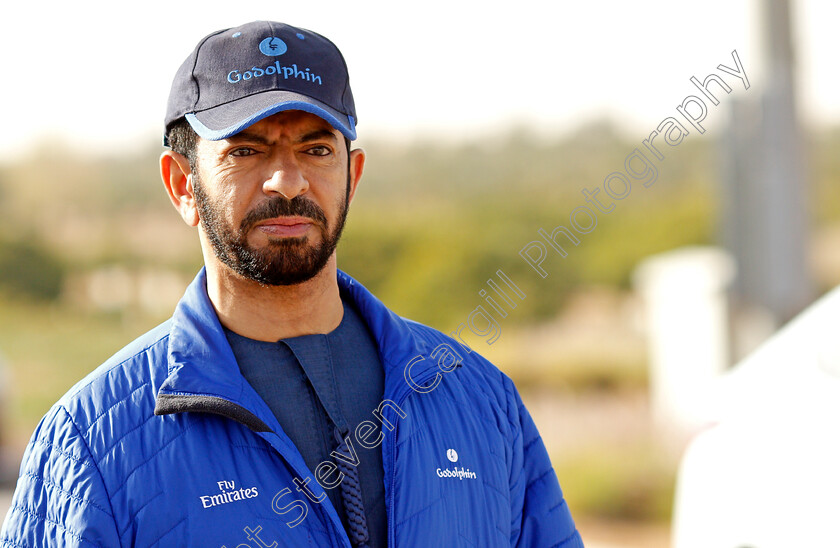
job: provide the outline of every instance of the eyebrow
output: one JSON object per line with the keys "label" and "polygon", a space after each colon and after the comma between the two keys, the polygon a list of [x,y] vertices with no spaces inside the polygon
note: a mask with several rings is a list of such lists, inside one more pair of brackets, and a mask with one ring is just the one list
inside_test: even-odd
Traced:
{"label": "eyebrow", "polygon": [[243,130],[240,132],[227,138],[228,141],[236,143],[237,142],[254,142],[259,144],[266,145],[270,144],[268,139],[261,135]]}
{"label": "eyebrow", "polygon": [[338,141],[335,135],[332,131],[325,129],[319,129],[305,134],[296,140],[297,143],[304,143],[308,142],[322,139],[327,138],[334,142]]}

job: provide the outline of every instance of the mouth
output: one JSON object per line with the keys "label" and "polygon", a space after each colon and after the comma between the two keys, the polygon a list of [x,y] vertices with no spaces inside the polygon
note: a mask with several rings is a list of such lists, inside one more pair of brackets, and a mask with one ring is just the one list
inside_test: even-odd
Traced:
{"label": "mouth", "polygon": [[279,217],[266,220],[257,224],[255,228],[269,236],[278,237],[299,237],[305,235],[314,221],[305,217],[293,216],[291,217]]}

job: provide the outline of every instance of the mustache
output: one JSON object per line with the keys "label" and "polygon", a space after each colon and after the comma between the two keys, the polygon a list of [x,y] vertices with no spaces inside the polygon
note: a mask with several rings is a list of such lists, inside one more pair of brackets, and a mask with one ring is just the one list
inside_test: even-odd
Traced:
{"label": "mustache", "polygon": [[301,196],[297,196],[291,200],[285,198],[281,196],[276,196],[264,202],[247,214],[240,224],[240,230],[244,233],[255,224],[261,221],[286,216],[299,216],[308,218],[325,227],[328,223],[323,210],[313,202]]}

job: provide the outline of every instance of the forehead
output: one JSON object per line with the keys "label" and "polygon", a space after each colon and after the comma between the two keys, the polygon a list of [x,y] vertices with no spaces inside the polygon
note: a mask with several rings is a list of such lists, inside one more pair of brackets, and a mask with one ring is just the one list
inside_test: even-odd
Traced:
{"label": "forehead", "polygon": [[307,112],[296,110],[290,110],[277,113],[265,118],[246,128],[238,134],[228,139],[235,140],[239,134],[249,135],[259,135],[266,138],[275,139],[285,136],[293,138],[318,132],[325,135],[327,131],[337,140],[341,135],[339,131],[334,128],[326,121],[318,116]]}

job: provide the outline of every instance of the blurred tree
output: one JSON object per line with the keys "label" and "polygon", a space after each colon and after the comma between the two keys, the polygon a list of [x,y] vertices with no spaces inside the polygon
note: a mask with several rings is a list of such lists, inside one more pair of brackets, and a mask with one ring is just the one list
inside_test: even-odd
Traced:
{"label": "blurred tree", "polygon": [[55,300],[60,296],[65,270],[62,262],[48,252],[45,248],[34,241],[18,240],[0,237],[0,291],[15,297],[23,296],[39,300],[51,301]]}

